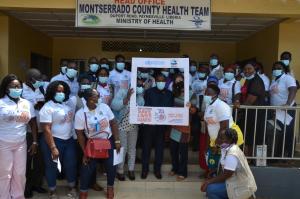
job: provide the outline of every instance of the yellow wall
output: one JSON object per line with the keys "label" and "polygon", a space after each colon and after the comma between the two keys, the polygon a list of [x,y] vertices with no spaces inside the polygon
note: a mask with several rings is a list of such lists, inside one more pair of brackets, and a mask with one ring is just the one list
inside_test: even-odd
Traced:
{"label": "yellow wall", "polygon": [[271,75],[271,71],[272,65],[276,60],[277,62],[278,54],[278,48],[279,30],[279,26],[280,25],[276,24],[263,30],[255,34],[244,40],[237,43],[237,59],[239,60],[243,60],[256,57],[256,59],[262,63],[265,69],[265,73],[270,77]]}
{"label": "yellow wall", "polygon": [[[297,22],[297,20],[292,20],[285,22],[281,23],[279,27],[279,42],[278,55],[278,59],[280,59],[280,54],[284,51],[290,51],[292,54],[292,59],[291,67],[295,76],[295,77],[299,82],[300,78],[300,58],[299,60],[300,54],[300,25],[299,18]],[[300,92],[298,91],[297,99],[297,103],[300,104]]]}
{"label": "yellow wall", "polygon": [[52,38],[49,37],[40,32],[34,30],[30,27],[22,22],[10,16],[9,21],[9,73],[14,73],[22,79],[24,79],[24,73],[30,66],[30,62],[31,52],[40,54],[48,57],[52,57]]}
{"label": "yellow wall", "polygon": [[8,72],[8,51],[9,45],[8,41],[9,33],[9,28],[8,23],[9,25],[8,17],[6,16],[1,16],[0,14],[0,81]]}
{"label": "yellow wall", "polygon": [[114,59],[115,55],[120,53],[124,55],[126,59],[130,59],[133,57],[179,57],[184,54],[190,55],[191,59],[198,61],[207,61],[211,53],[216,53],[220,55],[221,60],[228,64],[233,62],[236,58],[236,54],[235,50],[236,46],[235,43],[225,42],[212,43],[190,42],[181,42],[181,49],[180,53],[160,53],[138,52],[108,52],[102,51],[102,45],[101,47],[102,39],[72,38],[53,38],[53,74],[58,73],[59,69],[59,63],[60,59],[65,58],[87,59],[92,56],[95,56],[99,58],[104,57],[110,59]]}

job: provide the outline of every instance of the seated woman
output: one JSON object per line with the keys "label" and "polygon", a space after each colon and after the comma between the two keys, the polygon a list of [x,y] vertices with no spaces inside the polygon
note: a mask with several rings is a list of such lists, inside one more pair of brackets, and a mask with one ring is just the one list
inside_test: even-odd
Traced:
{"label": "seated woman", "polygon": [[236,131],[233,129],[227,129],[224,133],[219,134],[217,141],[217,143],[221,148],[222,157],[221,158],[222,173],[212,178],[207,180],[203,183],[201,187],[201,191],[206,192],[208,199],[223,199],[227,198],[232,199],[247,199],[251,197],[256,192],[257,188],[255,180],[247,161],[246,157],[237,144],[238,137]]}

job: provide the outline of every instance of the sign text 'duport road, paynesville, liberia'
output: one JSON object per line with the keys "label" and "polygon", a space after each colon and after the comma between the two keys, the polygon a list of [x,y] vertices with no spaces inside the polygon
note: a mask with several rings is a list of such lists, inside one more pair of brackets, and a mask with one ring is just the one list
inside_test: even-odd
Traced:
{"label": "sign text 'duport road, paynesville, liberia'", "polygon": [[211,4],[210,0],[190,0],[186,1],[182,0],[77,0],[76,11],[76,27],[107,28],[130,28],[153,29],[167,29],[190,30],[211,30]]}

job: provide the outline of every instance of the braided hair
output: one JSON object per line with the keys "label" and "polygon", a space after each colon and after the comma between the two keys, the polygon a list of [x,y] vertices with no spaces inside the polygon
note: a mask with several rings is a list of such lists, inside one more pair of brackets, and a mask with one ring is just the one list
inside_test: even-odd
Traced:
{"label": "braided hair", "polygon": [[225,133],[224,133],[227,138],[227,139],[232,141],[232,143],[236,144],[238,140],[238,136],[236,130],[231,128],[229,128],[225,130]]}

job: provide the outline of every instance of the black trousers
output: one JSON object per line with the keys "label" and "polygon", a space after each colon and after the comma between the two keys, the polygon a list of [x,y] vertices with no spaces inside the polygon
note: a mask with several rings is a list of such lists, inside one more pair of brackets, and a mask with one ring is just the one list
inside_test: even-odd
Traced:
{"label": "black trousers", "polygon": [[145,125],[144,131],[143,134],[143,140],[142,161],[142,172],[148,172],[149,170],[149,164],[151,152],[152,145],[154,144],[155,151],[154,172],[161,172],[161,166],[163,161],[164,145],[165,132],[168,128],[166,126],[158,125]]}
{"label": "black trousers", "polygon": [[170,149],[172,160],[172,171],[176,174],[182,176],[187,177],[187,173],[188,155],[188,143],[181,143],[174,141],[171,138],[170,143]]}
{"label": "black trousers", "polygon": [[[27,155],[26,174],[26,185],[25,189],[27,190],[31,190],[34,187],[41,187],[43,182],[44,172],[45,168],[42,153],[39,146],[36,154],[32,156],[28,153]],[[27,137],[26,135],[28,150],[31,145],[32,145],[33,141],[33,138],[31,133],[27,133]],[[38,143],[40,143],[40,140],[42,133],[39,133],[38,136]]]}

